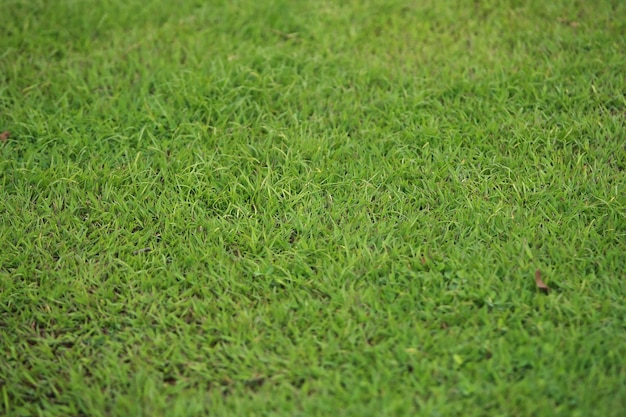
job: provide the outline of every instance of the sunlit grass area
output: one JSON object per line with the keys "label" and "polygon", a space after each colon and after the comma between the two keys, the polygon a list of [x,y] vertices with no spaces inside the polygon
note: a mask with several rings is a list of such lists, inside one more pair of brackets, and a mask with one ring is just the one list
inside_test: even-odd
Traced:
{"label": "sunlit grass area", "polygon": [[[626,3],[619,1],[420,1],[398,0],[325,1],[7,0],[0,2],[0,132],[7,132],[0,148],[0,414],[10,416],[247,416],[623,416],[626,405]],[[534,284],[537,269],[550,290],[545,293]]]}

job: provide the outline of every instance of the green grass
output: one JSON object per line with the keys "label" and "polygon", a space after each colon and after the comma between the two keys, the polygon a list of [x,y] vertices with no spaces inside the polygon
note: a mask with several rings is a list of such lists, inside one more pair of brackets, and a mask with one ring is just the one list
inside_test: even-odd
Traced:
{"label": "green grass", "polygon": [[[420,1],[398,0],[326,1],[6,0],[0,2],[0,129],[12,134],[0,147],[0,414],[10,416],[189,416],[193,415],[354,416],[623,416],[626,405],[626,5],[621,1]],[[553,291],[544,295],[534,285],[536,268]]]}

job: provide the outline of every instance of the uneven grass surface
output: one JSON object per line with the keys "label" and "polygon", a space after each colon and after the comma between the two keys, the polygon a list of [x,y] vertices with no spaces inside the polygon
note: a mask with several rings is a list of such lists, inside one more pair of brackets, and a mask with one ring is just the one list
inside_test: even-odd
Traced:
{"label": "uneven grass surface", "polygon": [[[0,146],[0,414],[10,416],[234,416],[257,415],[290,416],[623,416],[626,408],[626,2],[620,1],[479,1],[392,0],[330,1],[0,0],[0,130],[12,133]],[[536,268],[552,291],[545,295],[534,286]]]}

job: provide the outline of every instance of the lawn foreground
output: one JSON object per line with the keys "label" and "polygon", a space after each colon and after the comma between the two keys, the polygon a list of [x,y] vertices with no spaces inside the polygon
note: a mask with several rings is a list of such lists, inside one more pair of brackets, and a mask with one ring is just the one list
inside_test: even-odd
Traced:
{"label": "lawn foreground", "polygon": [[[0,2],[0,131],[9,131],[0,146],[0,416],[145,416],[240,415],[307,416],[623,416],[626,409],[626,3],[622,1],[329,1],[8,0]],[[550,290],[544,292],[534,284],[537,269]]]}

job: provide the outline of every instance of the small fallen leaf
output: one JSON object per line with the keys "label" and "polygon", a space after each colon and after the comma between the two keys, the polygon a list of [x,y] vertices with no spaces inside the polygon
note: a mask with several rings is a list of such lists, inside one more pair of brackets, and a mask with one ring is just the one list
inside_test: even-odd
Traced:
{"label": "small fallen leaf", "polygon": [[1,133],[0,134],[0,141],[5,142],[7,141],[10,136],[10,132],[9,131],[5,131]]}
{"label": "small fallen leaf", "polygon": [[537,269],[535,273],[535,282],[537,287],[541,290],[547,293],[550,289],[542,280],[541,277],[541,273],[539,269]]}

